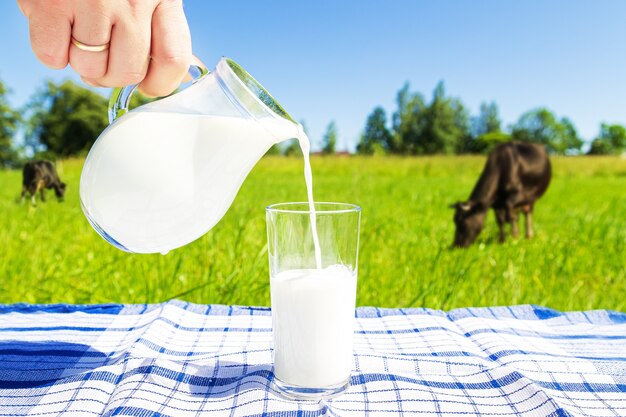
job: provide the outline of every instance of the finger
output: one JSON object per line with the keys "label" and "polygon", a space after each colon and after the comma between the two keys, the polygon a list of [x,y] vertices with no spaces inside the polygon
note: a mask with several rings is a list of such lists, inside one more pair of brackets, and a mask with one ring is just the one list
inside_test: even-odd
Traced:
{"label": "finger", "polygon": [[81,79],[84,83],[89,85],[93,87],[104,87],[104,86],[98,83],[95,79],[91,79],[86,77],[82,77],[81,75]]}
{"label": "finger", "polygon": [[127,18],[119,21],[115,21],[111,33],[111,40],[106,75],[95,80],[100,84],[109,87],[120,87],[141,82],[144,78],[148,69],[150,46],[150,14],[147,13],[145,18],[140,20],[132,20]]}
{"label": "finger", "polygon": [[31,45],[36,57],[45,65],[54,69],[61,69],[67,66],[68,60],[68,51],[70,42],[71,26],[71,14],[64,7],[65,3],[59,3],[59,5],[43,2],[40,8],[32,11],[29,18],[29,25]]}
{"label": "finger", "polygon": [[[201,68],[206,69],[207,69],[207,67],[199,58],[194,55],[192,55],[190,65],[194,65]],[[192,81],[192,77],[188,70],[187,71],[182,81],[187,82]]]}
{"label": "finger", "polygon": [[[79,42],[91,46],[109,44],[111,35],[112,21],[105,11],[103,2],[98,6],[93,6],[90,2],[80,1],[75,3],[77,8],[74,17],[74,22],[72,28],[72,37]],[[83,77],[94,79],[104,77],[106,73],[109,53],[108,50],[96,52],[82,50],[74,44],[70,44],[69,55],[69,63],[76,72]]]}
{"label": "finger", "polygon": [[[203,69],[207,69],[207,66],[198,58],[194,55],[192,55],[190,65],[195,65],[195,66],[203,68]],[[183,83],[185,83],[193,81],[193,78],[189,71],[188,69],[181,81]]]}
{"label": "finger", "polygon": [[147,75],[139,87],[144,94],[150,96],[164,96],[169,94],[177,88],[187,73],[192,58],[191,37],[181,1],[161,2],[155,10],[152,20],[152,34],[151,57]]}
{"label": "finger", "polygon": [[19,8],[23,15],[24,15],[28,18],[29,18],[32,8],[32,1],[24,0],[17,0],[17,3]]}

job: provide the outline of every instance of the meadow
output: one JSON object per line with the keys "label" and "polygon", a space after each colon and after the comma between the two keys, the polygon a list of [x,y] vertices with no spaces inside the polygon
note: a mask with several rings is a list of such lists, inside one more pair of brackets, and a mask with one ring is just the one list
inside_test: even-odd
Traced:
{"label": "meadow", "polygon": [[[484,157],[312,157],[315,199],[319,201],[341,201],[359,204],[363,208],[357,305],[442,308],[533,303],[563,310],[600,309],[626,310],[626,159],[607,157],[553,157],[553,181],[547,193],[537,204],[534,219],[536,236],[531,241],[521,238],[498,245],[496,223],[491,212],[479,240],[467,250],[450,249],[454,231],[450,204],[468,197],[484,163]],[[125,253],[108,245],[90,227],[79,208],[78,185],[83,160],[76,159],[57,162],[60,176],[69,185],[65,201],[59,204],[50,190],[47,203],[20,204],[21,171],[0,171],[0,303],[28,302],[33,303],[152,303],[177,298],[199,303],[269,305],[269,287],[264,208],[270,203],[306,200],[301,158],[264,157],[244,183],[229,212],[213,230],[191,244],[164,255],[138,255]]]}

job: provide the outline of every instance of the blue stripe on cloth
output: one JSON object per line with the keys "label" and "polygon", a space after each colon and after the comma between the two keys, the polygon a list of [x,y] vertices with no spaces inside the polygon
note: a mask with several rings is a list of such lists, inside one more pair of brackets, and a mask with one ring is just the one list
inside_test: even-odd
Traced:
{"label": "blue stripe on cloth", "polygon": [[538,306],[533,306],[533,308],[534,312],[538,319],[543,320],[553,318],[562,315],[562,313],[552,309],[544,307]]}
{"label": "blue stripe on cloth", "polygon": [[0,304],[0,314],[17,313],[29,314],[34,313],[71,313],[80,312],[90,314],[100,314],[121,315],[144,313],[159,309],[166,305],[176,306],[194,312],[210,315],[271,315],[271,311],[270,307],[242,306],[212,305],[210,311],[206,313],[206,306],[186,302],[178,300],[172,300],[167,302],[159,304],[139,304],[135,305],[115,304],[88,304],[84,305],[66,304],[28,304],[24,303],[6,304]]}
{"label": "blue stripe on cloth", "polygon": [[14,313],[14,312],[26,314],[39,313],[69,313],[80,312],[90,314],[105,314],[118,315],[125,305],[120,304],[104,304],[84,305],[62,304],[33,304],[18,303],[14,304],[0,304],[0,314]]}
{"label": "blue stripe on cloth", "polygon": [[611,320],[616,323],[626,323],[626,314],[612,311],[607,311],[607,313]]}

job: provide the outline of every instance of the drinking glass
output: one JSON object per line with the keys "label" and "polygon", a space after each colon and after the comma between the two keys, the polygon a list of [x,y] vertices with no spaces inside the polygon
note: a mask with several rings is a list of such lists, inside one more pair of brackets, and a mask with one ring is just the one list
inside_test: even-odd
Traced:
{"label": "drinking glass", "polygon": [[[311,213],[308,203],[282,203],[269,206],[266,210],[274,351],[274,384],[285,397],[300,399],[310,399],[336,396],[348,388],[353,364],[353,342],[361,207],[352,204],[319,202],[314,204],[315,212]],[[315,228],[319,239],[319,250],[317,259],[314,241]]]}

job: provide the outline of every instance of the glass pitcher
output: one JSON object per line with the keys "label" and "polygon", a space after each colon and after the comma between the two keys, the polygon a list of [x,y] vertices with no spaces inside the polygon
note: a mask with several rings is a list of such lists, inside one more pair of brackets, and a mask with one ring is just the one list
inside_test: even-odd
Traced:
{"label": "glass pitcher", "polygon": [[258,160],[276,143],[298,136],[298,125],[271,95],[249,74],[233,60],[222,57],[213,73],[193,65],[189,71],[194,83],[180,92],[128,111],[128,104],[136,85],[114,90],[109,107],[110,124],[97,139],[86,158],[80,181],[80,198],[83,211],[92,226],[105,240],[122,250],[137,253],[165,253],[195,240],[211,229],[226,213],[246,176]]}

